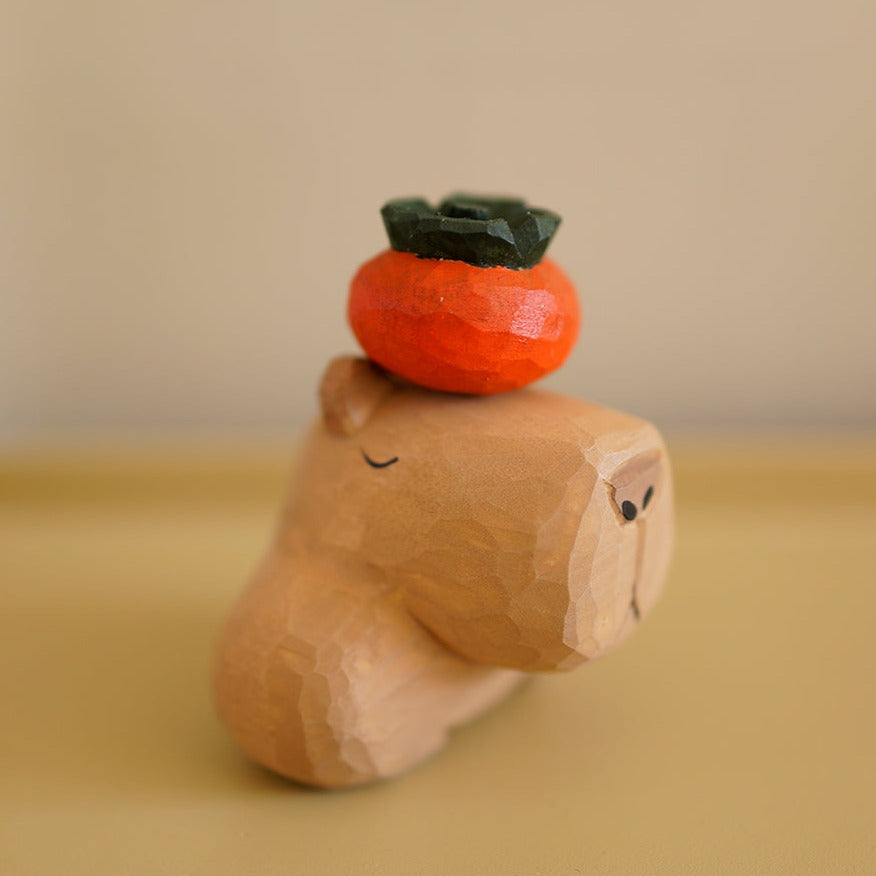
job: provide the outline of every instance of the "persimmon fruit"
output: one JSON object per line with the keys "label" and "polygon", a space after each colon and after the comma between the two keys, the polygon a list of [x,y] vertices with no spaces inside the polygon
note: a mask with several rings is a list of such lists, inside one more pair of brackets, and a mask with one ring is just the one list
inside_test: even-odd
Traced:
{"label": "persimmon fruit", "polygon": [[369,357],[385,369],[416,384],[442,391],[483,395],[519,389],[560,367],[572,348],[579,332],[580,314],[573,283],[555,262],[545,257],[532,267],[517,269],[502,266],[480,267],[457,259],[423,258],[413,253],[388,249],[363,265],[352,280],[347,314],[354,334]]}

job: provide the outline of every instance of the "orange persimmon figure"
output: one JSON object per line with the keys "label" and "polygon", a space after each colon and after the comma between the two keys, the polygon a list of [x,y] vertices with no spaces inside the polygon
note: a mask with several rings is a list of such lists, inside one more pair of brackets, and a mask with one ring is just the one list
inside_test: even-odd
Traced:
{"label": "orange persimmon figure", "polygon": [[455,196],[444,201],[437,210],[420,200],[390,201],[382,210],[392,247],[361,267],[351,283],[348,312],[351,327],[368,356],[385,369],[416,384],[432,389],[478,395],[493,394],[521,388],[561,366],[573,346],[579,332],[579,308],[573,284],[556,263],[542,257],[560,221],[556,214],[527,207],[522,201]]}

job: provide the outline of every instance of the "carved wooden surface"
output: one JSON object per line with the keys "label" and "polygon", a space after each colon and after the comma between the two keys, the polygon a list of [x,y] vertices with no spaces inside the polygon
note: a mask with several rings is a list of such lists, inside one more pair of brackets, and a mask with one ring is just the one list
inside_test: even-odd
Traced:
{"label": "carved wooden surface", "polygon": [[286,776],[316,785],[345,786],[393,775],[424,759],[443,744],[448,730],[494,704],[517,684],[523,672],[568,669],[609,651],[629,635],[655,601],[666,571],[672,540],[672,486],[665,449],[655,428],[642,420],[586,402],[531,390],[484,398],[447,395],[393,382],[363,360],[344,358],[331,363],[322,382],[323,417],[311,431],[271,551],[232,612],[222,637],[214,671],[219,712],[237,741],[253,759]]}

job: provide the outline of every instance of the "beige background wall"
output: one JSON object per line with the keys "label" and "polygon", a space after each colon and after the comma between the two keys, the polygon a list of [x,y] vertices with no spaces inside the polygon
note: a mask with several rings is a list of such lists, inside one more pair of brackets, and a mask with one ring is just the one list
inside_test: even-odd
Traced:
{"label": "beige background wall", "polygon": [[577,281],[585,308],[584,341],[551,386],[635,410],[670,427],[872,424],[876,418],[876,246],[876,5],[870,0],[788,0],[585,2],[296,3],[292,2],[13,2],[0,6],[0,283],[0,430],[7,436],[103,431],[292,429],[309,418],[315,381],[327,356],[355,348],[343,319],[346,285],[356,266],[386,244],[377,210],[386,197],[421,193],[433,198],[458,188],[517,193],[566,217],[552,251]]}

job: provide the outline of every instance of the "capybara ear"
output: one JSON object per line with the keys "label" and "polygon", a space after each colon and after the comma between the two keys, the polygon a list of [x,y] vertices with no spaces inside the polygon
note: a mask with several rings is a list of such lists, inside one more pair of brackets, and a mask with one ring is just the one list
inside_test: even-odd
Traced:
{"label": "capybara ear", "polygon": [[393,390],[393,385],[386,375],[367,359],[349,356],[333,359],[327,367],[320,384],[320,399],[324,421],[329,431],[339,435],[351,435],[364,426],[380,404]]}

